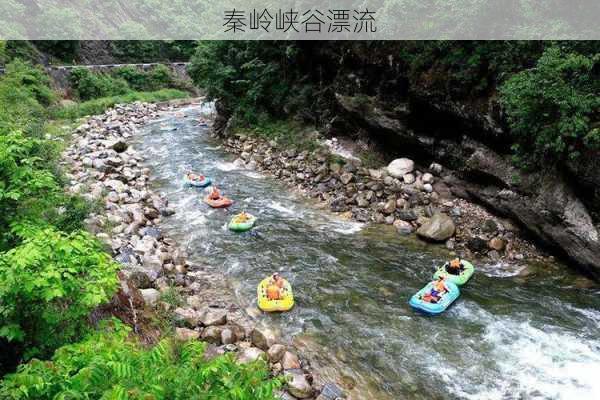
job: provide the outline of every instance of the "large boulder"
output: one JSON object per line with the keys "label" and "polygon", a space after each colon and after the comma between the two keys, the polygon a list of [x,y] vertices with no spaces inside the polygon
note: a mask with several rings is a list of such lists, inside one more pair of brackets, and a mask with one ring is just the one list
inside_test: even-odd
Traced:
{"label": "large boulder", "polygon": [[400,158],[392,161],[387,167],[387,171],[390,176],[397,178],[403,178],[404,175],[411,173],[414,169],[414,162],[407,158]]}
{"label": "large boulder", "polygon": [[307,379],[302,370],[291,370],[285,373],[285,376],[287,380],[287,389],[290,394],[299,399],[310,398],[313,394],[313,389]]}
{"label": "large boulder", "polygon": [[251,333],[250,337],[252,344],[261,349],[267,351],[272,345],[276,343],[276,338],[274,332],[267,328],[254,328]]}
{"label": "large boulder", "polygon": [[255,347],[249,347],[242,350],[238,355],[237,359],[239,363],[244,364],[248,363],[253,362],[259,359],[266,359],[266,353],[262,350]]}
{"label": "large boulder", "polygon": [[440,213],[436,213],[417,230],[417,235],[422,238],[430,241],[441,242],[446,240],[453,236],[455,232],[455,225],[452,219],[445,214]]}

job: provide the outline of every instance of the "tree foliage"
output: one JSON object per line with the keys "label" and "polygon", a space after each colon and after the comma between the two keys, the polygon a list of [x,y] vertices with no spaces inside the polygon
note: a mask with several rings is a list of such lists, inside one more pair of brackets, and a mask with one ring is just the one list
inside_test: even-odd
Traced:
{"label": "tree foliage", "polygon": [[547,49],[537,62],[535,67],[513,75],[501,88],[501,99],[507,113],[511,129],[517,141],[515,147],[517,154],[522,160],[527,158],[531,161],[563,160],[567,158],[576,159],[584,149],[600,149],[600,54],[589,56],[562,50],[558,47],[552,47]]}
{"label": "tree foliage", "polygon": [[200,43],[192,59],[189,74],[197,85],[207,90],[207,94],[212,98],[218,98],[227,107],[244,119],[250,121],[255,121],[258,114],[265,112],[275,115],[283,113],[283,109],[292,90],[293,77],[297,71],[292,68],[296,53],[296,48],[293,44],[276,42],[238,41],[212,41]]}
{"label": "tree foliage", "polygon": [[19,368],[18,372],[7,377],[0,387],[0,398],[16,400],[35,399],[78,399],[183,400],[188,399],[217,400],[276,400],[274,391],[280,386],[280,381],[269,379],[269,372],[264,361],[243,365],[236,364],[231,353],[208,361],[204,355],[205,343],[194,341],[182,343],[166,339],[151,348],[144,348],[134,341],[128,339],[128,330],[116,321],[112,321],[113,327],[110,332],[94,334],[82,342],[59,349],[51,361],[46,362],[35,360]]}
{"label": "tree foliage", "polygon": [[94,308],[110,299],[116,288],[117,282],[116,272],[118,267],[89,234],[82,232],[66,234],[51,228],[41,228],[24,225],[13,227],[24,240],[20,245],[0,255],[0,336],[8,339],[25,343],[27,348],[26,356],[39,355],[46,356],[57,347],[80,337],[87,326],[87,316]]}

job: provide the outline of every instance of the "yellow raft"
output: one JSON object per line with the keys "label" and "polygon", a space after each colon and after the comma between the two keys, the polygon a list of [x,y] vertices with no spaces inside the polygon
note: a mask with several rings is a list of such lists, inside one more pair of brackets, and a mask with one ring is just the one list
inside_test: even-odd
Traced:
{"label": "yellow raft", "polygon": [[294,305],[294,300],[291,286],[288,281],[284,279],[284,285],[282,289],[283,297],[281,300],[269,300],[267,296],[267,288],[272,278],[268,277],[261,281],[257,288],[257,298],[258,306],[261,310],[266,312],[289,311]]}

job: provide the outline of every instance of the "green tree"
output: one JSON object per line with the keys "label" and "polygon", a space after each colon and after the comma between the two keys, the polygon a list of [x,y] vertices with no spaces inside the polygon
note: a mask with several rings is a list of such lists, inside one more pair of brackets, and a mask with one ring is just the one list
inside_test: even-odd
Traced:
{"label": "green tree", "polygon": [[523,161],[526,157],[533,161],[576,159],[584,148],[595,149],[600,148],[600,78],[599,74],[600,62],[600,55],[589,56],[562,50],[558,47],[551,47],[544,52],[534,68],[523,71],[511,77],[501,88],[501,100],[506,110],[511,130],[516,140],[515,150]]}

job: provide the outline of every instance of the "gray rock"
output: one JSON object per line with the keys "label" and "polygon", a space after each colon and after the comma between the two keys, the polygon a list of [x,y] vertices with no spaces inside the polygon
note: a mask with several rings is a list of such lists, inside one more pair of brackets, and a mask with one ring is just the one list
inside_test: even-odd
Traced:
{"label": "gray rock", "polygon": [[416,180],[414,175],[412,174],[407,174],[402,177],[404,183],[409,184],[413,184],[415,181]]}
{"label": "gray rock", "polygon": [[466,245],[468,249],[474,252],[483,252],[487,250],[488,248],[488,244],[486,240],[482,238],[478,237],[472,237],[466,241]]}
{"label": "gray rock", "polygon": [[282,358],[283,356],[286,352],[286,348],[284,345],[280,344],[274,344],[274,345],[270,347],[267,354],[270,362],[275,363],[279,362]]}
{"label": "gray rock", "polygon": [[413,226],[408,222],[401,220],[395,220],[393,224],[399,234],[404,235],[410,235],[414,230]]}
{"label": "gray rock", "polygon": [[260,349],[267,351],[270,347],[276,343],[276,339],[275,335],[273,331],[267,328],[254,328],[251,333],[250,337],[252,344]]}
{"label": "gray rock", "polygon": [[412,160],[405,158],[400,158],[395,160],[394,160],[387,166],[387,170],[388,174],[396,178],[400,178],[407,174],[412,172],[414,169],[414,163]]}
{"label": "gray rock", "polygon": [[203,340],[209,342],[209,343],[220,344],[221,342],[221,336],[223,328],[218,326],[210,326],[206,328],[203,331],[201,336]]}
{"label": "gray rock", "polygon": [[352,181],[354,177],[352,173],[348,172],[346,173],[345,173],[340,176],[340,181],[345,185],[346,185]]}
{"label": "gray rock", "polygon": [[411,221],[416,221],[418,218],[418,216],[414,210],[409,209],[407,210],[401,210],[397,211],[398,218],[404,221],[413,222]]}
{"label": "gray rock", "polygon": [[299,399],[310,398],[313,394],[313,389],[303,372],[301,370],[299,371],[292,370],[285,373],[285,376],[287,380],[287,384],[286,388],[290,394]]}
{"label": "gray rock", "polygon": [[454,235],[455,231],[455,224],[449,216],[441,213],[437,213],[425,223],[417,230],[417,235],[424,239],[438,242],[445,241]]}
{"label": "gray rock", "polygon": [[221,331],[221,343],[225,345],[231,344],[235,343],[236,339],[234,332],[230,329],[226,328]]}
{"label": "gray rock", "polygon": [[141,289],[140,292],[143,298],[145,304],[150,307],[154,307],[160,297],[160,292],[157,290],[152,288],[148,288],[146,289]]}
{"label": "gray rock", "polygon": [[438,175],[442,172],[443,168],[439,163],[433,163],[429,166],[429,170]]}
{"label": "gray rock", "polygon": [[296,355],[288,351],[286,351],[283,355],[281,359],[281,364],[284,370],[295,369],[299,369],[301,366],[300,361]]}
{"label": "gray rock", "polygon": [[195,340],[199,338],[201,334],[197,331],[190,329],[177,327],[175,330],[175,336],[177,340],[184,341]]}
{"label": "gray rock", "polygon": [[262,350],[258,348],[254,347],[249,347],[244,349],[240,352],[238,354],[237,360],[240,364],[244,364],[253,362],[259,359],[266,359],[266,353]]}
{"label": "gray rock", "polygon": [[176,308],[173,313],[175,321],[182,323],[191,328],[197,327],[200,323],[200,317],[199,313],[194,310],[190,308]]}
{"label": "gray rock", "polygon": [[421,179],[424,184],[433,184],[434,180],[434,179],[433,175],[429,173],[426,173],[422,175]]}
{"label": "gray rock", "polygon": [[227,312],[223,310],[206,309],[201,312],[200,321],[204,326],[223,325],[227,324]]}
{"label": "gray rock", "polygon": [[382,211],[386,214],[391,214],[395,212],[396,210],[396,200],[394,199],[389,199],[384,205]]}

